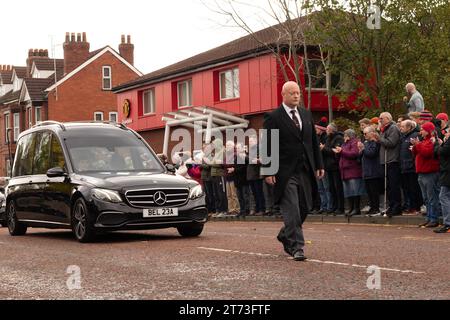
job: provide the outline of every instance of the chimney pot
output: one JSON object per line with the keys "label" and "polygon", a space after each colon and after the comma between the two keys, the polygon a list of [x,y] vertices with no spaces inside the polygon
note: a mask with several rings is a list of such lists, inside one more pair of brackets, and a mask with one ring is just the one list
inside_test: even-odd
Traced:
{"label": "chimney pot", "polygon": [[131,42],[131,37],[129,34],[127,37],[127,43],[130,44]]}
{"label": "chimney pot", "polygon": [[121,35],[121,44],[124,44],[125,42],[125,35]]}
{"label": "chimney pot", "polygon": [[70,33],[68,32],[66,32],[65,37],[65,41],[66,43],[70,42]]}
{"label": "chimney pot", "polygon": [[32,57],[34,53],[33,54],[33,49],[29,49],[28,53],[28,57]]}
{"label": "chimney pot", "polygon": [[81,42],[81,33],[77,33],[77,40],[75,41],[80,42]]}
{"label": "chimney pot", "polygon": [[86,32],[83,32],[82,35],[82,40],[83,42],[87,42]]}
{"label": "chimney pot", "polygon": [[76,38],[75,37],[75,33],[71,33],[71,42],[75,42]]}

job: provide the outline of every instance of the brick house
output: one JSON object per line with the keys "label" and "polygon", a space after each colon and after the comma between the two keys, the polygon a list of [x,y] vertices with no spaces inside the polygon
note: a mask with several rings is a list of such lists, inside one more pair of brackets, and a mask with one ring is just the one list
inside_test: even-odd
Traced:
{"label": "brick house", "polygon": [[64,59],[50,59],[47,50],[29,49],[25,67],[7,66],[0,66],[0,175],[7,175],[7,164],[10,158],[7,142],[8,132],[11,143],[11,159],[15,151],[15,143],[19,133],[31,127],[40,121],[51,120],[64,122],[97,120],[104,121],[114,121],[118,119],[115,95],[111,91],[112,87],[139,77],[143,74],[133,66],[134,60],[134,46],[131,42],[130,36],[126,37],[122,35],[118,52],[109,46],[90,52],[90,45],[86,38],[86,34],[66,33],[64,45]]}

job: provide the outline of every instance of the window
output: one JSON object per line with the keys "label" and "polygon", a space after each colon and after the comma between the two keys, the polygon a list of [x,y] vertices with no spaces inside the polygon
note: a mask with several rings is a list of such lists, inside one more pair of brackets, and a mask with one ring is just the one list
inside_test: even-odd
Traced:
{"label": "window", "polygon": [[29,134],[22,137],[18,143],[17,153],[14,161],[13,172],[14,177],[30,175],[32,174],[34,156],[36,141],[36,134]]}
{"label": "window", "polygon": [[32,109],[30,106],[27,110],[28,126],[28,128],[31,128],[33,124],[32,119]]}
{"label": "window", "polygon": [[143,92],[143,101],[144,115],[150,114],[154,114],[155,112],[155,89],[153,88],[149,90]]}
{"label": "window", "polygon": [[60,167],[61,168],[65,169],[65,163],[64,153],[61,145],[58,139],[55,135],[52,136],[51,149],[51,153],[50,168]]}
{"label": "window", "polygon": [[103,112],[94,112],[94,120],[97,121],[103,121]]}
{"label": "window", "polygon": [[111,67],[109,66],[103,66],[102,70],[103,76],[103,90],[111,90],[112,86],[111,71]]}
{"label": "window", "polygon": [[36,107],[35,110],[35,123],[38,124],[42,121],[41,114],[41,107]]}
{"label": "window", "polygon": [[13,125],[14,123],[13,130],[14,130],[13,137],[13,141],[17,141],[18,138],[20,133],[20,114],[18,113],[14,113],[13,116]]}
{"label": "window", "polygon": [[35,145],[36,147],[34,155],[33,167],[32,174],[45,174],[50,168],[50,154],[51,132],[39,132],[36,136],[36,141]]}
{"label": "window", "polygon": [[118,113],[116,112],[109,112],[109,121],[112,122],[117,122],[118,117]]}
{"label": "window", "polygon": [[178,108],[183,107],[192,106],[192,80],[186,80],[188,81],[179,82],[178,85]]}
{"label": "window", "polygon": [[[327,89],[326,77],[326,73],[325,68],[321,60],[316,60],[310,59],[312,60],[308,60],[311,76],[312,86],[311,84],[311,89]],[[344,73],[339,74],[332,72],[331,77],[331,89],[340,89],[344,82],[342,77]],[[306,67],[305,69],[305,85],[308,90],[309,86],[308,76],[306,72]]]}
{"label": "window", "polygon": [[231,99],[240,97],[239,78],[239,68],[234,69],[225,71],[220,73],[220,100]]}
{"label": "window", "polygon": [[9,134],[10,124],[10,115],[9,113],[5,113],[4,116],[5,126],[4,124],[5,130],[5,143],[7,143],[9,142],[11,138]]}

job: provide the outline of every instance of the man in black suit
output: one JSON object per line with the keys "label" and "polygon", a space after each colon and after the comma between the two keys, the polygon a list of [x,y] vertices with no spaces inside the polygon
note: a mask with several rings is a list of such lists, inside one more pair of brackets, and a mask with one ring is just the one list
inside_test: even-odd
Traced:
{"label": "man in black suit", "polygon": [[283,103],[279,108],[265,115],[264,122],[264,127],[268,132],[265,146],[270,157],[275,158],[270,152],[271,144],[271,130],[279,130],[279,169],[275,176],[265,176],[266,182],[270,185],[274,185],[274,202],[279,203],[285,224],[276,238],[283,244],[285,252],[293,256],[294,260],[301,261],[306,259],[303,248],[305,244],[302,227],[308,213],[312,206],[312,194],[315,187],[315,178],[323,178],[324,174],[322,158],[315,130],[311,112],[298,106],[300,101],[300,89],[296,82],[285,82],[282,91]]}

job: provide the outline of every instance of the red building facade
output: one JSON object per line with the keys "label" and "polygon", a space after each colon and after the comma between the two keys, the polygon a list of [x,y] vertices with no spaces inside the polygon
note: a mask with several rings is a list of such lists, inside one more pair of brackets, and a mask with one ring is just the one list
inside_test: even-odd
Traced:
{"label": "red building facade", "polygon": [[[119,120],[140,133],[152,146],[158,152],[162,151],[165,123],[162,119],[163,115],[170,112],[175,112],[187,107],[209,107],[234,113],[250,121],[250,127],[257,129],[262,127],[263,114],[281,105],[281,89],[285,81],[283,74],[274,55],[268,50],[262,47],[250,37],[244,37],[237,40],[146,75],[136,80],[117,87],[113,89],[117,96]],[[316,81],[311,92],[311,110],[319,116],[328,113],[328,98],[322,82]],[[355,93],[343,103],[336,97],[332,98],[334,110],[338,110],[347,106],[351,106],[355,98]],[[304,88],[305,105],[308,105],[308,92]],[[315,65],[315,72],[320,73],[320,65]],[[125,103],[129,108],[123,108]]]}

